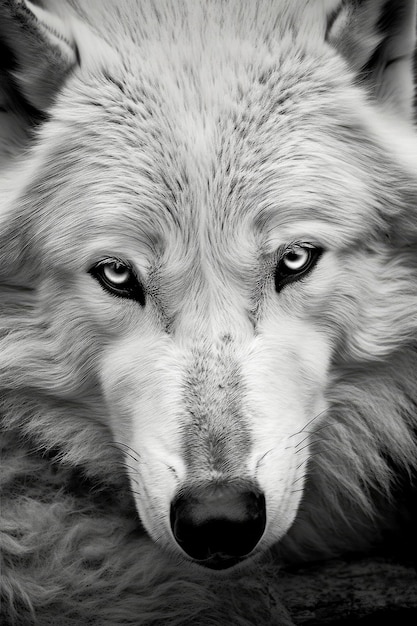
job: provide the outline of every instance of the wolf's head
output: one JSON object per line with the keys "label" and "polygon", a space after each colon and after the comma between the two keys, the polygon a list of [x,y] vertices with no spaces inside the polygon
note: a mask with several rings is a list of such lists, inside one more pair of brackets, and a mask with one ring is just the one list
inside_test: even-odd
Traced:
{"label": "wolf's head", "polygon": [[[328,493],[328,507],[346,470],[348,488],[356,497],[367,474],[382,472],[369,458],[360,466],[362,450],[379,446],[376,427],[355,449],[348,423],[334,416],[341,373],[376,367],[408,340],[416,327],[416,261],[411,248],[416,239],[417,147],[412,128],[411,60],[415,33],[414,1],[251,1],[87,2],[79,5],[15,0],[3,4],[0,12],[6,55],[3,84],[5,128],[9,134],[3,149],[1,262],[3,347],[1,382],[7,397],[24,398],[27,406],[37,397],[37,417],[20,407],[31,435],[42,432],[42,444],[68,451],[62,457],[87,464],[99,457],[106,473],[116,472],[110,452],[96,433],[105,430],[122,451],[139,515],[152,538],[173,552],[216,569],[228,567],[282,539],[295,520],[309,470],[314,471],[314,455],[327,454],[336,461],[334,491]],[[399,425],[380,424],[386,438],[406,456],[407,432]],[[321,437],[325,426],[334,434]]]}

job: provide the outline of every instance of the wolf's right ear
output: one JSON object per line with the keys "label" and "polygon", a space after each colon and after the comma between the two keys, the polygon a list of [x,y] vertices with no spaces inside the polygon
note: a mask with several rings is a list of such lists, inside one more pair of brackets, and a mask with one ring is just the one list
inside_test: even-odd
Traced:
{"label": "wolf's right ear", "polygon": [[336,0],[336,7],[328,16],[326,39],[346,60],[357,77],[374,99],[404,119],[413,120],[414,83],[413,68],[416,45],[416,0]]}
{"label": "wolf's right ear", "polygon": [[38,0],[1,0],[0,7],[0,110],[24,116],[28,119],[42,118],[45,114],[70,70],[77,64],[78,56],[77,48],[71,32],[70,21],[61,16],[41,7]]}

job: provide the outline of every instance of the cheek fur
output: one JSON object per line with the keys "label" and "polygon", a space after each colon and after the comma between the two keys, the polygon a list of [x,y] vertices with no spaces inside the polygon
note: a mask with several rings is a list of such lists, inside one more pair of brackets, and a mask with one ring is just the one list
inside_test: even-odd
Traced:
{"label": "cheek fur", "polygon": [[123,432],[130,437],[134,431],[140,432],[143,439],[159,424],[162,432],[166,432],[170,423],[177,425],[180,418],[180,400],[183,365],[179,354],[172,355],[172,345],[168,337],[146,334],[146,336],[129,336],[110,345],[104,354],[100,377],[104,396],[108,404],[114,411],[114,428]]}
{"label": "cheek fur", "polygon": [[268,522],[264,541],[270,544],[283,536],[294,520],[302,494],[305,477],[307,473],[311,438],[323,419],[327,407],[325,393],[330,355],[330,343],[324,334],[313,330],[310,325],[282,320],[268,328],[265,323],[263,333],[258,336],[244,365],[245,413],[250,416],[252,448],[248,464],[265,494],[267,503]]}

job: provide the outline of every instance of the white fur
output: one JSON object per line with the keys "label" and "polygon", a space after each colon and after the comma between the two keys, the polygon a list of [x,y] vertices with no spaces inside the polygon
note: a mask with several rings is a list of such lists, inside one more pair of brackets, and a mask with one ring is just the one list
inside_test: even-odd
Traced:
{"label": "white fur", "polygon": [[[327,18],[338,2],[147,2],[105,2],[61,4],[48,25],[69,27],[81,59],[59,92],[44,124],[23,156],[21,144],[6,150],[2,179],[0,284],[2,291],[0,378],[6,427],[40,450],[56,450],[61,467],[80,467],[86,474],[117,489],[127,489],[127,475],[137,511],[150,537],[179,563],[186,561],[170,530],[169,507],[178,489],[208,481],[232,483],[243,478],[258,482],[267,502],[267,527],[254,556],[279,542],[282,559],[296,560],[368,548],[378,536],[393,504],[391,463],[409,473],[415,469],[415,335],[417,327],[417,265],[416,261],[417,135],[405,112],[403,121],[393,120],[393,100],[375,102],[365,86],[357,86],[353,67],[324,37]],[[146,292],[146,305],[112,296],[88,273],[94,263],[113,257],[131,262]],[[273,272],[286,248],[305,242],[325,250],[311,274],[276,292]],[[241,433],[248,433],[249,451],[240,450]]]}

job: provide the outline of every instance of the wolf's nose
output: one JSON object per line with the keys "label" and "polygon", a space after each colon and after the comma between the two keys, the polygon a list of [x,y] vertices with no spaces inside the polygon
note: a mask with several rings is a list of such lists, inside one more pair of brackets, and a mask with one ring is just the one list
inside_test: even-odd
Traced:
{"label": "wolf's nose", "polygon": [[173,533],[178,544],[190,557],[207,567],[215,569],[225,569],[237,563],[254,549],[263,535],[266,523],[266,508],[264,495],[255,489],[238,489],[234,486],[208,487],[195,488],[177,496],[172,503],[170,520]]}

